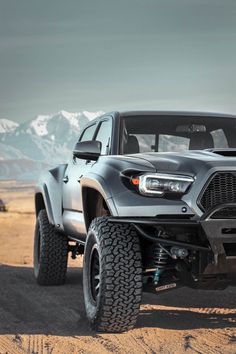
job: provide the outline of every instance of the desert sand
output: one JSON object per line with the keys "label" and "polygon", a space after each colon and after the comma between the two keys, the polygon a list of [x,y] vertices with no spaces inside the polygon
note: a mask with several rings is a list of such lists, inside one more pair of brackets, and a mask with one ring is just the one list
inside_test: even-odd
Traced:
{"label": "desert sand", "polygon": [[136,328],[129,332],[121,334],[102,334],[91,331],[86,321],[82,292],[82,276],[81,259],[74,261],[70,260],[67,281],[65,285],[60,287],[41,287],[36,284],[34,279],[32,265],[33,234],[35,219],[33,209],[33,185],[11,182],[0,182],[0,197],[7,201],[9,210],[7,213],[0,213],[0,354],[7,353],[11,354],[20,353],[38,354],[77,353],[185,353],[236,353],[236,288],[230,287],[223,291],[199,291],[183,288],[158,295],[144,294],[138,322]]}

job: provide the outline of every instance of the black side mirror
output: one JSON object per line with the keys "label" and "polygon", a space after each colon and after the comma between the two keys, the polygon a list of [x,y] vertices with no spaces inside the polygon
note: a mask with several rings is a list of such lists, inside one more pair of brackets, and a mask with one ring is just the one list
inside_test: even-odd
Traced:
{"label": "black side mirror", "polygon": [[73,153],[73,157],[87,160],[92,160],[96,161],[99,157],[101,153],[101,149],[102,145],[100,141],[84,141],[82,142],[78,142],[75,147]]}

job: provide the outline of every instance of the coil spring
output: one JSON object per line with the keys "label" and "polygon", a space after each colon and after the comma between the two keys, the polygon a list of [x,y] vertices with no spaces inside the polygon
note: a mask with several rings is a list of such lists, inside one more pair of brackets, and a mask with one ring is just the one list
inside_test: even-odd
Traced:
{"label": "coil spring", "polygon": [[159,244],[155,244],[154,249],[154,264],[158,269],[162,269],[164,270],[168,261],[169,256],[163,248],[161,248]]}

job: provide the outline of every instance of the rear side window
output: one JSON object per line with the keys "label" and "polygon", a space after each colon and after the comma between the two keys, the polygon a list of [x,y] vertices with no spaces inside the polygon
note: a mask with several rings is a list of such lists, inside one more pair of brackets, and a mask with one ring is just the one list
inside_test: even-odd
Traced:
{"label": "rear side window", "polygon": [[93,139],[93,136],[95,132],[96,126],[96,124],[93,124],[93,125],[85,129],[83,133],[81,139],[80,137],[80,141],[88,141]]}
{"label": "rear side window", "polygon": [[228,142],[227,140],[224,132],[223,129],[218,129],[216,130],[211,132],[212,138],[213,136],[214,146],[216,148],[228,148]]}
{"label": "rear side window", "polygon": [[141,153],[149,152],[151,151],[155,151],[155,138],[156,138],[154,134],[134,134],[134,137],[135,135],[137,139],[139,144],[139,149]]}
{"label": "rear side window", "polygon": [[189,149],[190,139],[185,137],[180,136],[176,136],[160,134],[159,137],[159,142],[158,151],[162,152],[166,152],[171,151],[178,152],[185,151]]}
{"label": "rear side window", "polygon": [[112,120],[110,119],[102,122],[99,129],[95,140],[100,141],[102,144],[101,154],[103,155],[107,155],[109,153],[109,149],[111,145],[112,124]]}

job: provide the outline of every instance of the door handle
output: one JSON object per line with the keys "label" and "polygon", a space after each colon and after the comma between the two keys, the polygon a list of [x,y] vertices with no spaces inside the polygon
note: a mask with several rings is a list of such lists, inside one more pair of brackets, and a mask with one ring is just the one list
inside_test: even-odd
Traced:
{"label": "door handle", "polygon": [[63,179],[63,182],[66,183],[69,181],[69,177],[67,176],[66,175]]}

